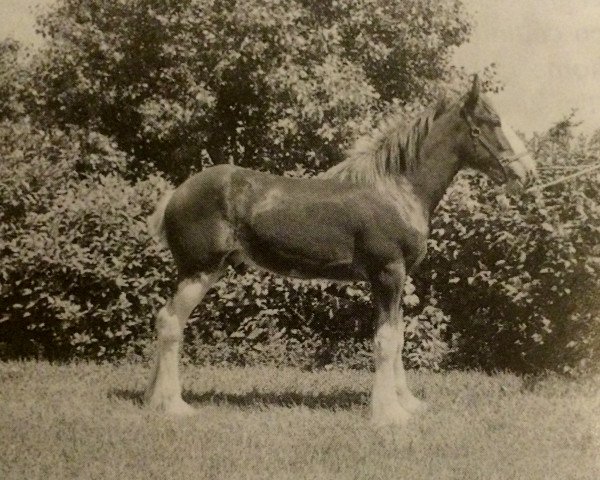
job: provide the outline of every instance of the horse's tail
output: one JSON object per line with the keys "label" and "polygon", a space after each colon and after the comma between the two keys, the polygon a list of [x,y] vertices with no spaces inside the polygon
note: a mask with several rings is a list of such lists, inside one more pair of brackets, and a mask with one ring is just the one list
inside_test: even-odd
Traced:
{"label": "horse's tail", "polygon": [[147,219],[148,230],[151,236],[162,245],[168,248],[168,245],[164,220],[165,212],[167,206],[174,192],[172,189],[167,191],[159,201],[153,213]]}

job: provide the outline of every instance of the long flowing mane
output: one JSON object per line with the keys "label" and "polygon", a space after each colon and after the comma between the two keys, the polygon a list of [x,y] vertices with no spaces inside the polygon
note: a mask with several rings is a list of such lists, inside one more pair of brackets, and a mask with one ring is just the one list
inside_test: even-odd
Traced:
{"label": "long flowing mane", "polygon": [[321,174],[320,178],[333,178],[358,183],[375,184],[392,175],[405,174],[416,169],[419,165],[422,145],[429,132],[434,121],[448,109],[446,100],[441,100],[421,114],[412,124],[408,124],[403,116],[399,115],[386,119],[370,134],[359,139],[350,150],[346,159]]}

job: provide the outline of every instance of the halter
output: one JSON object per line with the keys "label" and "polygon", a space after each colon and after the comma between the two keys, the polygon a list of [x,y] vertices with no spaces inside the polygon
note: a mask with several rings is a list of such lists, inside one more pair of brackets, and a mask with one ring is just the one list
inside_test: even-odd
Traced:
{"label": "halter", "polygon": [[476,152],[479,144],[498,162],[506,174],[506,170],[509,166],[511,164],[517,161],[528,154],[527,150],[517,154],[508,157],[497,153],[485,137],[481,136],[481,129],[475,125],[470,115],[463,111],[462,114],[470,130],[470,136],[473,142],[474,149]]}

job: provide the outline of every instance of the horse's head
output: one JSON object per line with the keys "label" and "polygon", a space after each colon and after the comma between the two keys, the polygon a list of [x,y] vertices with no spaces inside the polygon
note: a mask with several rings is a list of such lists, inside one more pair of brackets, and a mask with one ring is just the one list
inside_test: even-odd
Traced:
{"label": "horse's head", "polygon": [[497,183],[507,183],[513,188],[517,186],[523,188],[532,182],[536,175],[535,162],[528,152],[523,142],[511,128],[503,122],[489,101],[481,94],[479,78],[475,76],[472,88],[465,98],[461,111],[461,115],[465,122],[470,140],[470,145],[466,147],[463,156],[467,165],[485,173]]}

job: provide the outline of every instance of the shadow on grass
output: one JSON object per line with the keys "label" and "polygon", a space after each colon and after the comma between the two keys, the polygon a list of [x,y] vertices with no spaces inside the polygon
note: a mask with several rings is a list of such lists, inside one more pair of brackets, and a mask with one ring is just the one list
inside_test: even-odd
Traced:
{"label": "shadow on grass", "polygon": [[[324,409],[331,410],[350,409],[354,407],[368,405],[368,394],[350,390],[341,390],[328,393],[322,393],[314,394],[291,391],[277,392],[263,392],[255,390],[242,393],[228,393],[212,390],[201,393],[185,390],[182,395],[184,400],[194,406],[199,406],[208,404],[233,406],[241,408],[254,408],[264,406],[280,406],[284,407],[303,406],[312,409]],[[143,405],[143,390],[114,389],[108,392],[108,397],[129,401],[137,405]]]}

